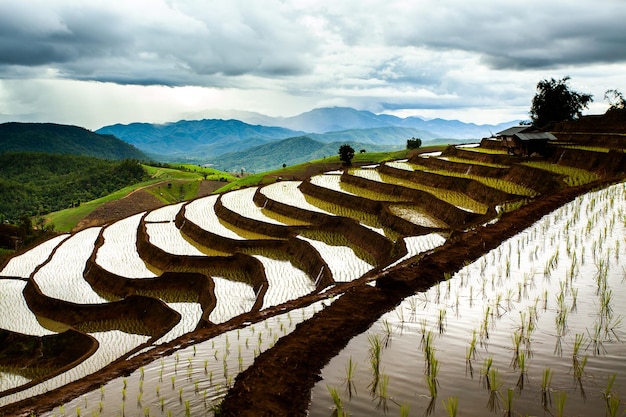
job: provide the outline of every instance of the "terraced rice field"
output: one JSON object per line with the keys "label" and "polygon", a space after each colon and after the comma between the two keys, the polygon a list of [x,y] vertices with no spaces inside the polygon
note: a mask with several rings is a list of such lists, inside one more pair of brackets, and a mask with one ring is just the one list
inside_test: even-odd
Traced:
{"label": "terraced rice field", "polygon": [[[492,221],[485,205],[471,203],[471,196],[446,193],[429,186],[380,174],[378,166],[352,170],[349,174],[387,185],[428,192],[438,199],[472,212],[475,217],[447,217],[449,225],[427,210],[419,200],[344,183],[341,175],[330,173],[314,176],[308,182],[288,181],[198,199],[126,218],[104,227],[86,229],[71,235],[62,235],[12,259],[0,272],[0,329],[25,335],[55,337],[68,328],[84,332],[97,340],[95,351],[59,372],[19,372],[0,364],[0,414],[12,404],[41,394],[42,405],[47,392],[62,392],[65,385],[99,376],[101,388],[77,392],[81,397],[35,412],[42,415],[212,415],[240,372],[251,366],[256,358],[320,309],[328,306],[348,287],[375,283],[376,274],[442,246],[450,236]],[[512,273],[511,268],[536,261],[522,246],[514,258],[515,241],[511,241],[504,264],[487,257],[493,265],[485,279],[457,288],[448,286],[446,303],[440,295],[428,293],[428,308],[421,313],[431,329],[436,317],[456,301],[456,310],[464,299],[471,304],[480,294],[495,310],[515,294],[492,295],[487,287]],[[310,415],[328,415],[332,404],[320,397],[318,387]],[[68,316],[67,324],[51,319],[45,303],[56,303]],[[417,164],[405,160],[386,163],[392,167],[407,170],[421,169]],[[612,257],[622,256],[626,241],[604,234],[615,243]],[[91,286],[93,282],[113,292],[130,294],[127,298],[116,297]],[[130,364],[123,378],[113,372],[120,364]],[[503,185],[488,178],[475,178],[499,188]],[[254,202],[257,193],[268,201],[263,207]],[[607,229],[626,221],[617,215]],[[537,270],[519,271],[524,277],[537,275]],[[564,236],[544,237],[555,245]],[[570,245],[585,248],[580,236]],[[528,190],[515,189],[518,195],[530,195]],[[130,365],[138,357],[142,367]],[[28,282],[36,285],[34,290],[26,290]],[[354,409],[366,408],[355,400]],[[547,259],[544,270],[552,267]],[[440,155],[420,155],[435,158]]]}

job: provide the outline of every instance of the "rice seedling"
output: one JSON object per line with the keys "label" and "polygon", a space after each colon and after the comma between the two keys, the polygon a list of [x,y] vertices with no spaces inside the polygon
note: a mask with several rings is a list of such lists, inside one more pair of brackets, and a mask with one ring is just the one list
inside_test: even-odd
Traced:
{"label": "rice seedling", "polygon": [[497,368],[490,368],[487,378],[487,382],[489,393],[489,398],[487,406],[489,410],[494,412],[500,408],[500,404],[502,395],[500,389],[503,383]]}
{"label": "rice seedling", "polygon": [[483,386],[487,389],[489,389],[489,381],[488,376],[493,364],[493,358],[494,357],[490,356],[488,358],[484,360],[481,370],[481,379],[483,383]]}
{"label": "rice seedling", "polygon": [[446,322],[447,324],[446,315],[447,312],[445,308],[443,308],[439,310],[438,324],[439,333],[442,334],[445,332]]}
{"label": "rice seedling", "polygon": [[524,383],[527,372],[526,357],[525,353],[520,351],[518,359],[518,364],[520,371],[519,377],[516,385],[520,391],[522,391],[524,387]]}
{"label": "rice seedling", "polygon": [[458,412],[458,397],[454,396],[455,397],[448,397],[447,401],[442,401],[442,404],[446,412],[448,417],[456,417]]}
{"label": "rice seedling", "polygon": [[382,373],[380,382],[378,385],[378,402],[377,407],[381,407],[386,415],[388,408],[387,402],[388,398],[388,394],[389,376]]}
{"label": "rice seedling", "polygon": [[602,394],[606,402],[613,394],[614,394],[612,390],[617,375],[615,373],[610,375],[607,378],[607,384],[605,388],[602,392]]}
{"label": "rice seedling", "polygon": [[506,410],[505,416],[510,417],[513,415],[513,405],[514,391],[511,387],[507,391],[506,405],[505,412]]}
{"label": "rice seedling", "polygon": [[409,417],[410,406],[405,404],[401,404],[403,405],[400,405],[400,416],[403,417]]}
{"label": "rice seedling", "polygon": [[341,181],[341,177],[338,175],[333,175],[324,174],[311,177],[310,183],[325,188],[351,195],[360,196],[371,200],[380,201],[392,201],[399,202],[404,201],[404,198],[390,194],[386,194],[363,188],[350,184]]}
{"label": "rice seedling", "polygon": [[381,369],[380,371],[381,359],[381,355],[382,347],[379,335],[368,335],[369,347],[369,357],[370,365],[372,372],[372,380],[370,384],[371,391],[372,395],[376,393],[380,379]]}
{"label": "rice seedling", "polygon": [[564,413],[564,410],[567,397],[567,393],[563,391],[559,391],[555,393],[556,407],[556,416],[559,417],[563,417]]}
{"label": "rice seedling", "polygon": [[335,412],[338,417],[342,417],[347,415],[348,414],[344,411],[343,402],[343,401],[339,395],[337,388],[327,385],[327,388],[331,396],[335,406]]}
{"label": "rice seedling", "polygon": [[470,362],[471,360],[475,359],[476,353],[477,334],[476,330],[473,330],[472,334],[472,338],[469,343],[469,345],[466,351],[466,361]]}
{"label": "rice seedling", "polygon": [[436,377],[435,377],[431,374],[426,374],[425,376],[425,380],[429,391],[429,395],[431,399],[433,399],[437,397],[437,387],[438,383]]}
{"label": "rice seedling", "polygon": [[345,370],[346,375],[344,379],[345,389],[348,393],[349,398],[353,398],[352,397],[353,390],[356,395],[356,385],[354,380],[357,366],[357,364],[353,360],[351,355],[347,364]]}
{"label": "rice seedling", "polygon": [[621,403],[619,397],[616,395],[612,395],[611,397],[606,400],[606,415],[609,417],[617,417],[619,412],[619,410]]}

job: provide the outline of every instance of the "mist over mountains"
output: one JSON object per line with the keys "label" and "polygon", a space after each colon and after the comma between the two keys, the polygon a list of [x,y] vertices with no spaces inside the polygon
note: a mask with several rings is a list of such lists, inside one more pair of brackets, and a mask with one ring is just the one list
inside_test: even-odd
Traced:
{"label": "mist over mountains", "polygon": [[[273,117],[251,112],[223,112],[224,119],[183,120],[166,124],[134,123],[126,125],[118,124],[102,127],[96,133],[113,135],[134,146],[158,160],[169,161],[184,161],[213,164],[220,169],[230,169],[232,165],[245,166],[252,171],[259,171],[270,165],[274,166],[278,163],[292,164],[327,153],[335,144],[348,143],[357,149],[365,148],[369,151],[396,149],[405,146],[406,140],[412,137],[420,137],[425,144],[432,140],[448,139],[452,142],[477,140],[518,123],[514,121],[493,125],[480,125],[453,120],[437,119],[426,120],[418,117],[405,118],[342,107],[316,109],[291,117]],[[277,142],[290,139],[287,144],[277,146]],[[262,158],[271,159],[271,163],[263,163]]]}

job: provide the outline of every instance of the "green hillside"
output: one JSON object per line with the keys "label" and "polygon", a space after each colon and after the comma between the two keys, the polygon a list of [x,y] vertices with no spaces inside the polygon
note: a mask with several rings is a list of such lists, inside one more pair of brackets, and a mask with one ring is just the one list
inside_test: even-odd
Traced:
{"label": "green hillside", "polygon": [[0,219],[14,222],[23,215],[35,216],[66,208],[87,201],[102,197],[124,187],[142,181],[148,176],[139,163],[131,160],[113,161],[84,156],[37,153],[2,153],[0,157]]}
{"label": "green hillside", "polygon": [[11,123],[0,124],[0,153],[13,152],[32,152],[62,154],[82,155],[114,160],[131,159],[145,160],[149,159],[145,154],[133,146],[111,135],[104,135],[95,133],[81,127],[48,123]]}
{"label": "green hillside", "polygon": [[[312,160],[320,159],[337,155],[339,147],[345,142],[324,143],[306,136],[299,136],[247,149],[243,151],[230,153],[222,155],[217,159],[211,160],[215,168],[226,171],[236,172],[242,169],[247,172],[260,172],[274,170],[286,165],[293,165]],[[364,149],[368,152],[376,152],[402,149],[405,146],[378,145],[347,141],[357,152]]]}

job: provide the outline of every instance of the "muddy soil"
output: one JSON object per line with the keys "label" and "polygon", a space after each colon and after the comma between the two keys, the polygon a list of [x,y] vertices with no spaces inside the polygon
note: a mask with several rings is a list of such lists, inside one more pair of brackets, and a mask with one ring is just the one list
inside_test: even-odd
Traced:
{"label": "muddy soil", "polygon": [[[124,198],[106,203],[95,210],[79,222],[73,231],[78,231],[89,227],[104,225],[133,215],[145,211],[149,211],[166,205],[164,203],[143,189],[139,189],[131,193]],[[201,181],[198,193],[198,197],[207,196],[219,188],[226,184],[220,181]]]}

